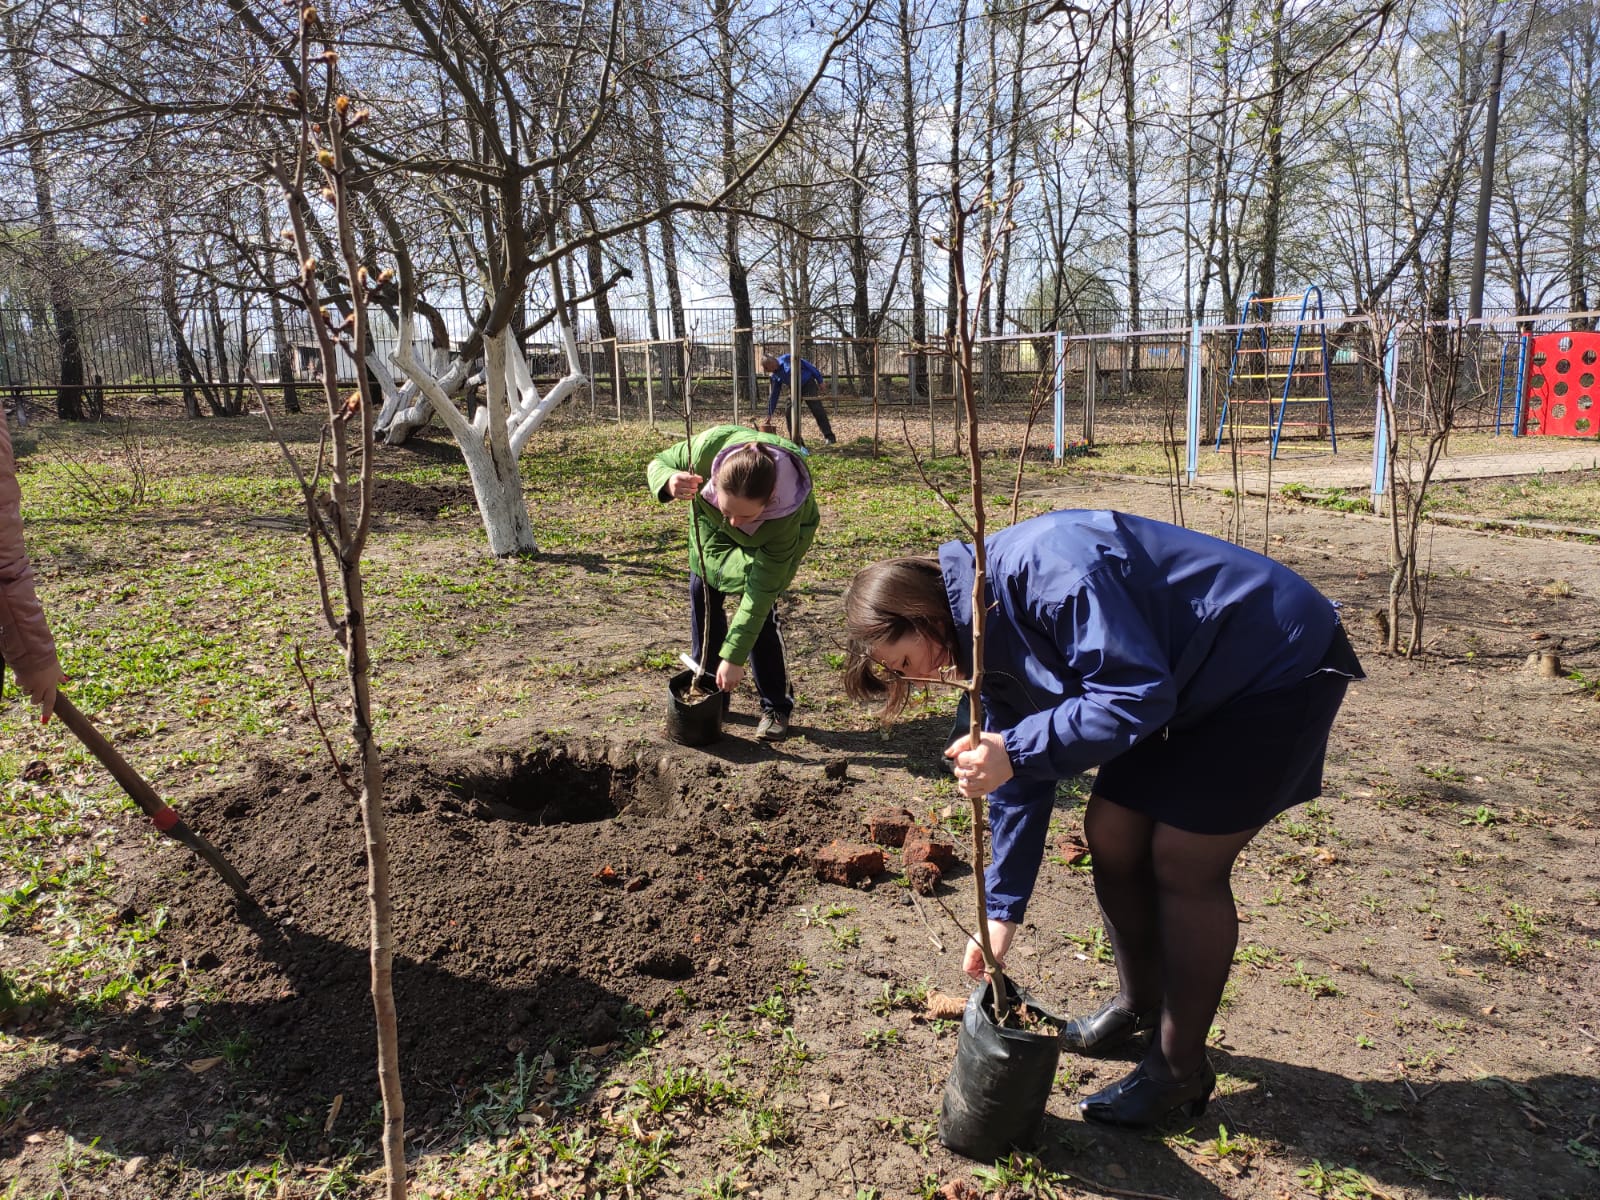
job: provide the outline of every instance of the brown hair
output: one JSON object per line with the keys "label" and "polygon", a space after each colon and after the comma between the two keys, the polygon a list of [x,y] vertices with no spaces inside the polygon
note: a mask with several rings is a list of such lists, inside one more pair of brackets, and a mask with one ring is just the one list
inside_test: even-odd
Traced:
{"label": "brown hair", "polygon": [[714,482],[720,491],[747,500],[766,502],[772,498],[777,486],[777,467],[774,459],[759,442],[750,441],[729,452],[716,469]]}
{"label": "brown hair", "polygon": [[883,701],[882,716],[893,717],[903,706],[911,688],[907,681],[879,666],[870,655],[873,648],[915,632],[947,650],[953,660],[957,649],[954,623],[938,559],[930,557],[907,557],[885,560],[862,569],[854,577],[844,595],[848,658],[842,683],[848,695],[861,702]]}

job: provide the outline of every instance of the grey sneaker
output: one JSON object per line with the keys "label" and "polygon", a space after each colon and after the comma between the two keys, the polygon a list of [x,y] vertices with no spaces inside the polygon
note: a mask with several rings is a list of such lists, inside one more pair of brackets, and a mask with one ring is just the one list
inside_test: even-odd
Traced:
{"label": "grey sneaker", "polygon": [[776,741],[787,737],[789,726],[789,720],[787,716],[779,714],[773,711],[764,711],[761,717],[755,732],[757,738],[766,741]]}

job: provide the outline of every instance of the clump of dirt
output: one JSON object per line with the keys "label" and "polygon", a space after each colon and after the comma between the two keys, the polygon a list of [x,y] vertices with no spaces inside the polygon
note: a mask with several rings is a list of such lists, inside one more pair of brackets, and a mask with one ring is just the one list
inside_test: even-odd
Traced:
{"label": "clump of dirt", "polygon": [[470,485],[452,482],[419,484],[405,480],[380,476],[374,482],[374,498],[377,511],[388,516],[407,517],[430,521],[437,521],[445,510],[465,505],[471,508],[475,503]]}
{"label": "clump of dirt", "polygon": [[[386,780],[396,934],[394,969],[408,1125],[419,1130],[448,1121],[462,1106],[464,1089],[515,1071],[517,1055],[559,1066],[582,1047],[617,1041],[645,1022],[645,1011],[697,1005],[743,1005],[770,990],[792,950],[766,913],[793,900],[791,874],[807,861],[801,844],[834,801],[809,785],[789,781],[784,805],[772,804],[770,780],[739,782],[719,762],[599,743],[542,745],[448,762],[391,759]],[[184,961],[219,998],[188,1013],[197,1032],[188,1052],[204,1063],[206,1039],[248,1059],[252,1112],[303,1112],[309,1099],[343,1096],[343,1111],[364,1116],[377,1101],[367,942],[366,864],[359,806],[334,777],[266,762],[248,783],[188,806],[189,823],[225,848],[263,905],[265,918],[242,918],[222,884],[181,851],[163,853],[124,898],[134,911],[167,907],[168,961]],[[228,1071],[154,1074],[147,1088],[107,1093],[91,1071],[47,1101],[85,1132],[104,1133],[124,1153],[178,1153],[216,1143],[184,1118]],[[183,1053],[175,1028],[184,1015],[139,1013],[100,1040],[154,1056]],[[281,1130],[279,1136],[301,1155],[327,1150],[320,1129]]]}

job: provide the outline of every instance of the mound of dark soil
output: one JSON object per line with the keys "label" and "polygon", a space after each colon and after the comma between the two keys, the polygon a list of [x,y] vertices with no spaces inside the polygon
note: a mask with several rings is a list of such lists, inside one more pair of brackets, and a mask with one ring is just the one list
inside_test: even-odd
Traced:
{"label": "mound of dark soil", "polygon": [[[765,913],[791,900],[790,878],[836,784],[794,782],[775,764],[737,778],[716,761],[601,745],[549,746],[444,764],[391,758],[386,787],[397,945],[393,970],[409,1128],[417,1132],[450,1119],[480,1082],[513,1074],[518,1054],[549,1071],[583,1047],[622,1040],[652,1012],[726,1003],[738,1010],[768,990],[793,953]],[[217,999],[184,1011],[137,1012],[93,1039],[157,1061],[188,1060],[191,1070],[155,1070],[132,1085],[106,1090],[92,1068],[44,1102],[64,1123],[125,1153],[192,1153],[219,1158],[214,1129],[191,1127],[185,1115],[232,1087],[269,1142],[307,1157],[326,1152],[320,1114],[340,1095],[346,1126],[365,1120],[378,1100],[369,976],[366,857],[358,804],[334,777],[265,762],[250,782],[191,806],[185,816],[244,872],[265,913],[244,918],[221,882],[175,846],[123,898],[129,913],[167,907],[168,961],[184,961]],[[311,1128],[280,1117],[319,1112]]]}
{"label": "mound of dark soil", "polygon": [[444,509],[464,505],[471,508],[475,503],[471,487],[464,483],[435,483],[419,484],[404,480],[380,476],[374,482],[374,495],[377,511],[386,515],[415,518],[430,521],[437,520]]}

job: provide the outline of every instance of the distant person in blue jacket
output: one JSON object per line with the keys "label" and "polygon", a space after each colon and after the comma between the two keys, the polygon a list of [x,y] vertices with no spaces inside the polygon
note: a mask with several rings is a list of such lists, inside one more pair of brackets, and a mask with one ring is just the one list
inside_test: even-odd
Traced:
{"label": "distant person in blue jacket", "polygon": [[[1350,680],[1364,677],[1332,603],[1295,572],[1262,555],[1177,526],[1111,511],[1062,511],[1024,521],[989,538],[981,744],[960,736],[947,750],[963,796],[987,796],[993,853],[986,875],[989,935],[1001,963],[1038,879],[1058,781],[1099,767],[1084,819],[1095,889],[1115,955],[1120,992],[1097,1013],[1068,1022],[1062,1040],[1079,1053],[1106,1051],[1145,1031],[1157,1034],[1134,1072],[1079,1103],[1085,1118],[1125,1126],[1146,1127],[1179,1110],[1198,1117],[1216,1084],[1204,1047],[1237,947],[1237,916],[1229,879],[1237,854],[1273,816],[1320,794],[1327,737]],[[858,573],[844,596],[850,655],[844,683],[850,695],[899,711],[913,682],[966,679],[971,673],[973,548],[951,541],[934,557],[880,561]],[[982,952],[969,940],[962,966],[981,980]]]}
{"label": "distant person in blue jacket", "polygon": [[[832,446],[836,441],[829,419],[819,398],[824,376],[816,366],[802,358],[800,373],[800,392],[827,444]],[[762,369],[768,373],[771,381],[766,426],[766,432],[775,432],[772,426],[778,403],[791,377],[791,356],[787,354],[774,357],[769,351],[762,357]]]}

